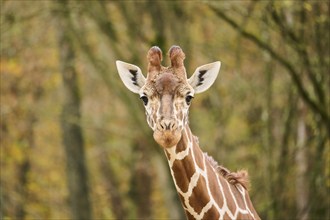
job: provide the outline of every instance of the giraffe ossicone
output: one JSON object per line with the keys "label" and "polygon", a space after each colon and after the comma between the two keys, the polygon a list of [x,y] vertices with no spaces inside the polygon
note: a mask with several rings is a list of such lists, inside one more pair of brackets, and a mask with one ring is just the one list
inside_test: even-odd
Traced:
{"label": "giraffe ossicone", "polygon": [[184,66],[185,54],[179,46],[172,46],[168,53],[171,63],[168,67],[162,66],[162,52],[159,47],[155,46],[148,51],[147,58],[148,62],[147,77],[143,75],[141,70],[138,66],[121,61],[115,61],[121,79],[126,87],[133,92],[139,94],[145,108],[148,124],[153,131],[153,137],[158,144],[163,147],[168,161],[172,177],[187,217],[189,219],[260,219],[250,200],[246,187],[247,173],[243,172],[233,173],[219,165],[210,157],[201,151],[197,138],[191,132],[188,121],[189,108],[194,95],[206,91],[215,81],[219,72],[221,64],[219,61],[211,63],[198,67],[189,79]]}

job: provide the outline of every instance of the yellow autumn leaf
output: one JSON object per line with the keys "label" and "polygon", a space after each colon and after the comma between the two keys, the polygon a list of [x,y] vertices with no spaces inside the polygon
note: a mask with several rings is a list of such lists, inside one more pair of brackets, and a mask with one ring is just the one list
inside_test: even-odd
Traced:
{"label": "yellow autumn leaf", "polygon": [[18,76],[22,74],[22,68],[18,61],[14,59],[0,59],[0,73],[2,74],[7,73],[12,74]]}

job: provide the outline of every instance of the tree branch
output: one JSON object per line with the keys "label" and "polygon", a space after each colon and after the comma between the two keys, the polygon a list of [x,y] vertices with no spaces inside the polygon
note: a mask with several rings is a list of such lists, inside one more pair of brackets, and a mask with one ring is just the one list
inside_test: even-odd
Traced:
{"label": "tree branch", "polygon": [[[288,43],[296,52],[300,57],[305,65],[306,72],[309,79],[312,83],[313,88],[316,95],[319,100],[320,104],[324,107],[325,100],[324,99],[324,94],[319,82],[316,78],[316,75],[312,69],[306,46],[307,44],[304,42],[306,33],[305,33],[304,29],[301,29],[301,33],[297,34],[293,31],[292,26],[286,19],[282,19],[283,15],[282,17],[275,9],[274,2],[271,2],[269,6],[269,10],[271,13],[272,18],[282,34],[282,36]],[[301,8],[300,15],[300,21],[302,27],[306,25],[306,13],[304,9],[305,8]]]}
{"label": "tree branch", "polygon": [[227,16],[224,12],[217,8],[212,5],[208,5],[216,14],[220,18],[229,24],[233,28],[241,33],[244,37],[252,42],[262,49],[269,53],[269,54],[287,70],[304,102],[309,106],[311,110],[322,118],[329,132],[330,132],[329,116],[325,110],[321,107],[313,100],[305,89],[298,73],[290,62],[288,62],[286,58],[282,57],[267,43],[261,40],[255,35],[245,30],[242,30],[238,24],[232,19]]}

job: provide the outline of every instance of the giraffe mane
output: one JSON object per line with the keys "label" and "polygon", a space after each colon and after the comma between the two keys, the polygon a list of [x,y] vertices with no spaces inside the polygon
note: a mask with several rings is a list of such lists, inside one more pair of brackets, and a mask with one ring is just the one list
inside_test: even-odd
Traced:
{"label": "giraffe mane", "polygon": [[207,153],[204,153],[207,159],[210,163],[216,170],[219,174],[225,178],[230,184],[234,185],[238,184],[242,185],[245,189],[248,189],[249,185],[249,183],[248,172],[245,170],[239,170],[236,172],[232,172],[228,169],[220,165],[215,161],[213,157],[209,156]]}

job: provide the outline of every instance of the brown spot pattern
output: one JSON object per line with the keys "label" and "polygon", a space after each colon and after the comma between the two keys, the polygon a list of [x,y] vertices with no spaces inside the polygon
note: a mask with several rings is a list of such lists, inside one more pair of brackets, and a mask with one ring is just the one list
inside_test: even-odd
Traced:
{"label": "brown spot pattern", "polygon": [[199,148],[197,147],[195,142],[193,142],[193,150],[195,158],[196,163],[199,168],[203,170],[204,170],[204,159],[203,154]]}
{"label": "brown spot pattern", "polygon": [[219,177],[221,185],[222,185],[224,193],[226,199],[227,205],[229,209],[232,213],[235,213],[237,208],[235,205],[234,199],[230,191],[230,187],[233,186],[229,184],[225,178],[220,175]]}
{"label": "brown spot pattern", "polygon": [[230,185],[234,196],[236,199],[238,206],[240,209],[244,209],[245,211],[246,207],[244,201],[244,200],[241,193],[238,190],[236,185]]}
{"label": "brown spot pattern", "polygon": [[181,191],[186,192],[188,189],[189,183],[191,178],[196,171],[194,167],[190,165],[193,163],[191,156],[191,151],[184,159],[180,160],[175,160],[173,164],[172,168],[174,175],[175,180],[177,185],[177,187],[181,189]]}
{"label": "brown spot pattern", "polygon": [[184,197],[179,193],[178,193],[182,206],[186,209],[187,208],[185,204]]}
{"label": "brown spot pattern", "polygon": [[194,220],[196,219],[192,216],[194,215],[192,215],[187,211],[185,211],[186,216],[188,220]]}
{"label": "brown spot pattern", "polygon": [[223,203],[224,205],[222,194],[221,194],[219,186],[217,182],[217,177],[210,166],[207,166],[207,173],[209,181],[209,187],[212,195],[215,201],[219,206],[220,208],[223,207]]}
{"label": "brown spot pattern", "polygon": [[193,189],[192,194],[189,198],[189,203],[194,209],[197,213],[200,213],[210,200],[209,194],[205,193],[206,186],[206,182],[203,176],[200,176],[197,183],[196,187]]}
{"label": "brown spot pattern", "polygon": [[202,219],[203,220],[214,220],[219,219],[220,215],[215,207],[216,206],[212,206],[204,215]]}
{"label": "brown spot pattern", "polygon": [[176,147],[176,153],[182,152],[183,151],[187,148],[187,144],[189,140],[187,138],[185,134],[184,136],[184,132],[183,134],[180,141],[178,143]]}
{"label": "brown spot pattern", "polygon": [[223,217],[224,220],[231,220],[230,216],[226,213],[225,213]]}

